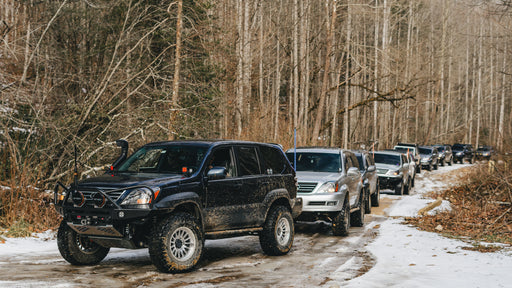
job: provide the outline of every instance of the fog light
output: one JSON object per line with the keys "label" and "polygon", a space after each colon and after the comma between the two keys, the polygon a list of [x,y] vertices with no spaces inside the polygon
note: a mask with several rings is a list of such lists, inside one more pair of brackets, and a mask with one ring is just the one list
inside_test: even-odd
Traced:
{"label": "fog light", "polygon": [[328,206],[336,206],[337,205],[337,201],[329,201],[325,204]]}
{"label": "fog light", "polygon": [[74,191],[72,195],[72,201],[76,206],[81,207],[83,206],[85,202],[85,198],[82,192],[78,191]]}
{"label": "fog light", "polygon": [[98,192],[92,196],[93,203],[97,206],[95,207],[101,208],[105,205],[106,201],[106,199],[104,195]]}
{"label": "fog light", "polygon": [[120,211],[118,214],[119,218],[123,218],[125,215],[123,211]]}

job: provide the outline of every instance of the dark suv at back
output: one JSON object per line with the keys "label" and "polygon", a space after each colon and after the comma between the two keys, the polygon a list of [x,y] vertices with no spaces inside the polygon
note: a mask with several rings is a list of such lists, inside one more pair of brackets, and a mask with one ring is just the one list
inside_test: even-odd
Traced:
{"label": "dark suv at back", "polygon": [[458,162],[462,164],[466,159],[470,164],[474,162],[474,153],[473,148],[471,144],[455,144],[452,146],[452,150],[453,158],[455,163]]}
{"label": "dark suv at back", "polygon": [[110,247],[135,248],[148,248],[152,262],[161,272],[181,272],[193,269],[203,254],[205,239],[227,237],[248,234],[259,234],[260,244],[264,252],[270,255],[285,255],[291,248],[294,236],[294,218],[300,214],[302,203],[300,198],[296,198],[296,186],[295,173],[280,147],[270,144],[235,141],[184,141],[158,142],[147,144],[126,159],[127,142],[120,141],[123,151],[122,156],[105,175],[78,181],[67,187],[59,182],[55,189],[55,202],[57,210],[63,217],[58,233],[58,248],[64,259],[75,265],[88,265],[100,262],[109,252]]}

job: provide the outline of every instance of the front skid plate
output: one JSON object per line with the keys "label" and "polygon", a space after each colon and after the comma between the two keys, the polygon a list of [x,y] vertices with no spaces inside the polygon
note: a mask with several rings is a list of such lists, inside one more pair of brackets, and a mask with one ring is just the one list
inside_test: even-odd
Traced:
{"label": "front skid plate", "polygon": [[105,226],[80,225],[71,223],[68,223],[69,226],[78,233],[80,234],[89,235],[104,236],[117,237],[123,237],[123,235],[117,230],[112,226],[109,225]]}

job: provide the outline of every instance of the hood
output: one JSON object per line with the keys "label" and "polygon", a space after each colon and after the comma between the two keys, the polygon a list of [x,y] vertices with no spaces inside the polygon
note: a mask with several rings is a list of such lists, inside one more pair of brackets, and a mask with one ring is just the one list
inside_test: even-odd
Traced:
{"label": "hood", "polygon": [[344,175],[340,173],[326,172],[322,172],[302,171],[296,171],[296,176],[298,180],[298,182],[322,182],[335,181],[339,179],[344,176]]}
{"label": "hood", "polygon": [[178,181],[184,178],[182,175],[161,174],[145,173],[115,173],[113,174],[106,174],[95,177],[87,178],[79,182],[79,187],[112,188],[112,189],[123,188],[133,186],[143,185],[150,186],[158,186],[162,184],[166,184],[173,181]]}

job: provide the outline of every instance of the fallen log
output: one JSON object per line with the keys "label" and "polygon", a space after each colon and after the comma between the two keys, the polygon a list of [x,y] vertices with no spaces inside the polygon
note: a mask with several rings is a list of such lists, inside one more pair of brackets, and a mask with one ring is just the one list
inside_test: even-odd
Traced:
{"label": "fallen log", "polygon": [[431,203],[426,206],[418,211],[418,215],[423,216],[427,214],[428,212],[436,207],[440,206],[442,202],[442,198],[438,198],[438,199]]}

